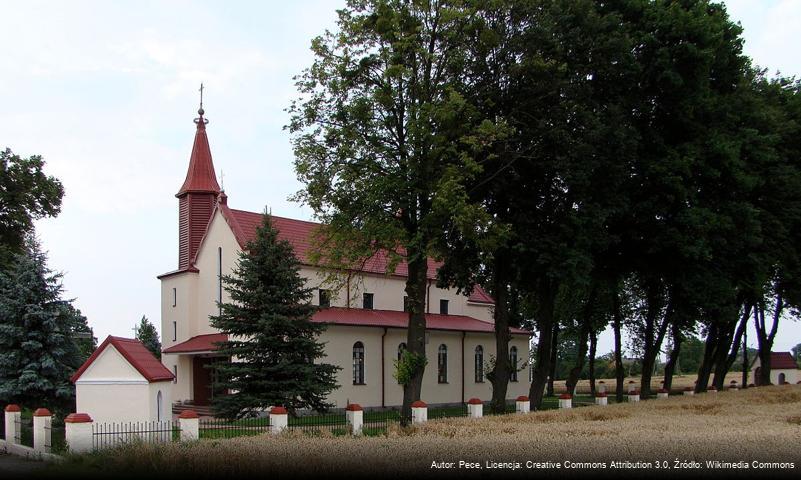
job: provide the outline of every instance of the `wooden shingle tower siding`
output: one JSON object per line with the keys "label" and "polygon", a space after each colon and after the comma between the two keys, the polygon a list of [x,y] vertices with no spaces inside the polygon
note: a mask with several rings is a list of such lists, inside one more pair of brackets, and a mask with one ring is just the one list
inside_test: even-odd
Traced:
{"label": "wooden shingle tower siding", "polygon": [[179,200],[179,271],[188,268],[192,263],[214,209],[220,190],[216,177],[205,126],[209,122],[203,116],[204,112],[202,108],[198,111],[200,117],[194,120],[197,126],[190,162],[185,181],[176,196]]}

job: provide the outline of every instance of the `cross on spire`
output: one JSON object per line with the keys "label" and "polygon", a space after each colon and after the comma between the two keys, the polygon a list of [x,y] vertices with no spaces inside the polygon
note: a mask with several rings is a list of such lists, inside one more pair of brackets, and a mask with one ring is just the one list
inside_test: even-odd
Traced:
{"label": "cross on spire", "polygon": [[[200,85],[199,91],[200,93],[200,110],[203,110],[203,93],[204,87],[202,82]],[[202,113],[201,114],[202,116]]]}

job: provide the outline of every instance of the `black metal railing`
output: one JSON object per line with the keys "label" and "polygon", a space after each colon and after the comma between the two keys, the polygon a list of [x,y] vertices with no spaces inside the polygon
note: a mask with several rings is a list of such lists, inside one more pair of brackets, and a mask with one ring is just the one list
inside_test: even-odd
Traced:
{"label": "black metal railing", "polygon": [[455,406],[449,406],[429,409],[428,416],[427,415],[428,420],[433,420],[447,418],[467,417],[469,414],[467,404],[462,404]]}
{"label": "black metal railing", "polygon": [[142,442],[147,443],[156,443],[173,441],[180,439],[180,426],[178,421],[152,421],[148,422],[94,423],[92,427],[93,448],[98,449],[112,447],[128,443]]}
{"label": "black metal railing", "polygon": [[324,412],[317,412],[313,411],[300,413],[295,416],[289,415],[287,421],[289,430],[301,431],[307,434],[316,436],[326,432],[339,436],[347,434],[349,430],[347,423],[346,411],[343,409],[331,409]]}
{"label": "black metal railing", "polygon": [[208,417],[201,418],[199,421],[199,435],[201,439],[212,438],[232,438],[242,436],[252,436],[267,433],[270,431],[269,417],[260,417],[246,418],[235,420],[230,420]]}
{"label": "black metal railing", "polygon": [[64,422],[52,417],[47,417],[45,420],[44,431],[45,429],[44,444],[45,453],[54,453],[56,454],[66,452],[65,427]]}

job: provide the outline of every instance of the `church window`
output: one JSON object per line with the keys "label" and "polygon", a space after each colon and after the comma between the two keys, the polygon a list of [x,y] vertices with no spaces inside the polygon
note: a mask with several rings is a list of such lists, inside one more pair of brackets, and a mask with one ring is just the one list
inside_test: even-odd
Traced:
{"label": "church window", "polygon": [[173,321],[173,341],[177,341],[177,322],[175,321]]}
{"label": "church window", "polygon": [[444,315],[448,315],[449,300],[445,299],[440,299],[440,314]]}
{"label": "church window", "polygon": [[221,315],[222,291],[222,248],[218,246],[217,276],[218,280],[217,299],[218,305],[219,315]]}
{"label": "church window", "polygon": [[364,293],[363,296],[363,308],[372,310],[374,307],[374,294],[372,293]]}
{"label": "church window", "polygon": [[484,383],[484,368],[483,364],[484,360],[483,355],[483,347],[479,344],[475,349],[475,383]]}
{"label": "church window", "polygon": [[173,383],[177,383],[178,379],[178,375],[177,374],[178,372],[177,365],[173,365],[173,372],[174,376]]}
{"label": "church window", "polygon": [[354,344],[353,349],[353,385],[364,385],[365,383],[364,367],[365,351],[363,343],[359,341]]}
{"label": "church window", "polygon": [[176,307],[177,303],[177,288],[173,288],[172,291],[173,297],[173,301],[172,306],[175,307]]}
{"label": "church window", "polygon": [[438,350],[438,383],[448,383],[447,372],[447,345],[441,344]]}
{"label": "church window", "polygon": [[319,300],[319,305],[322,307],[326,307],[324,308],[330,307],[330,301],[331,297],[330,292],[329,290],[321,289],[318,290]]}
{"label": "church window", "polygon": [[512,382],[518,382],[518,368],[517,364],[518,358],[518,354],[517,347],[512,346],[510,350],[509,359],[511,369],[510,380]]}

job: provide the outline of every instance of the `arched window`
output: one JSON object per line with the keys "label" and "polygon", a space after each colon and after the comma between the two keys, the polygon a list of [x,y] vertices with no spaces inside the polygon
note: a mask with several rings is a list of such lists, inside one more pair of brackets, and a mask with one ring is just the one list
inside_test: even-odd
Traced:
{"label": "arched window", "polygon": [[778,383],[779,385],[783,385],[786,381],[786,377],[785,373],[779,373],[778,378]]}
{"label": "arched window", "polygon": [[510,381],[514,382],[518,382],[518,367],[517,363],[518,359],[518,352],[516,346],[511,346],[509,356],[511,370]]}
{"label": "arched window", "polygon": [[479,344],[475,349],[475,383],[484,383],[483,351],[483,347]]}
{"label": "arched window", "polygon": [[159,390],[157,393],[156,401],[157,413],[157,421],[161,422],[162,420],[163,422],[163,405],[162,392]]}
{"label": "arched window", "polygon": [[353,347],[353,385],[361,385],[365,384],[364,369],[365,350],[362,342],[356,342]]}
{"label": "arched window", "polygon": [[[398,347],[397,356],[398,362],[400,362],[402,358],[403,352],[407,350],[407,346],[405,342],[401,342]],[[398,381],[398,384],[400,384],[400,381]]]}
{"label": "arched window", "polygon": [[438,350],[438,383],[447,383],[447,345],[441,344]]}

